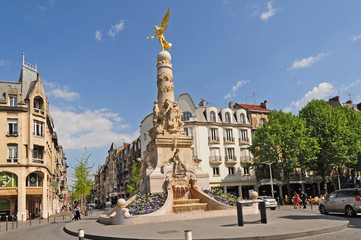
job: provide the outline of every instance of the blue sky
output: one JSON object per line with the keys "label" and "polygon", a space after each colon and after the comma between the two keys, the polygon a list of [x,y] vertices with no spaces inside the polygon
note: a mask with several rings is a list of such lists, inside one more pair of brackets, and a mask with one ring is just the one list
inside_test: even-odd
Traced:
{"label": "blue sky", "polygon": [[361,1],[285,1],[231,1],[127,1],[101,0],[65,1],[54,0],[24,1],[0,1],[0,81],[18,81],[21,65],[21,54],[25,52],[25,60],[30,63],[38,62],[38,68],[45,86],[60,143],[64,146],[69,165],[73,165],[75,160],[80,158],[85,145],[92,154],[90,161],[96,165],[103,164],[112,141],[119,146],[138,137],[140,123],[152,110],[152,102],[157,98],[156,79],[156,55],[160,48],[157,38],[149,41],[146,36],[154,33],[153,25],[159,25],[168,8],[172,10],[165,38],[174,45],[171,49],[176,97],[182,93],[189,92],[197,105],[203,97],[211,106],[226,107],[229,101],[254,104],[267,100],[269,108],[297,113],[312,98],[325,99],[339,94],[343,103],[351,98],[356,103],[361,102]]}

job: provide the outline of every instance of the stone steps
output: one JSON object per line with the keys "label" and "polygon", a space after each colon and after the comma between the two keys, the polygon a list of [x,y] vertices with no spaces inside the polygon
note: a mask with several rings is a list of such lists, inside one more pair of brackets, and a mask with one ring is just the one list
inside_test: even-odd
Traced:
{"label": "stone steps", "polygon": [[181,200],[174,200],[173,202],[173,206],[172,208],[174,213],[195,212],[199,212],[206,211],[207,209],[207,203],[200,203],[200,199],[183,199]]}

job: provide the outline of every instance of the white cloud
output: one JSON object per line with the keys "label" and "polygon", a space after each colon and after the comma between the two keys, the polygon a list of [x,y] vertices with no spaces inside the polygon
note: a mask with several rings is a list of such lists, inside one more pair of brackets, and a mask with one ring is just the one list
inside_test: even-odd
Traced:
{"label": "white cloud", "polygon": [[114,40],[114,38],[120,31],[124,29],[124,24],[126,23],[122,20],[117,24],[112,26],[108,32],[108,36],[109,34]]}
{"label": "white cloud", "polygon": [[350,83],[350,84],[343,87],[338,91],[343,92],[344,92],[353,87],[359,84],[360,82],[361,84],[361,79],[358,80],[357,80],[354,82]]}
{"label": "white cloud", "polygon": [[268,11],[264,12],[262,12],[262,14],[260,16],[261,20],[266,21],[268,21],[270,17],[274,16],[277,10],[278,9],[274,9],[272,5],[272,1],[270,1],[267,3],[267,7]]}
{"label": "white cloud", "polygon": [[43,83],[46,88],[48,88],[47,92],[46,90],[48,96],[51,96],[57,98],[62,98],[67,101],[72,101],[80,97],[80,94],[76,92],[69,91],[69,90],[68,86],[60,86],[57,84],[50,82],[44,80]]}
{"label": "white cloud", "polygon": [[361,35],[356,35],[351,37],[353,41],[354,42],[360,39],[361,39]]}
{"label": "white cloud", "polygon": [[322,99],[328,96],[334,92],[334,85],[328,82],[323,82],[313,88],[313,89],[306,93],[302,99],[296,101],[292,101],[290,105],[283,110],[286,112],[290,112],[294,110],[298,110],[302,108],[304,106],[310,101],[314,99]]}
{"label": "white cloud", "polygon": [[243,80],[239,81],[235,84],[237,85],[232,86],[232,90],[226,95],[225,94],[224,99],[229,99],[233,97],[235,97],[236,91],[241,87],[249,82],[249,80]]}
{"label": "white cloud", "polygon": [[96,30],[95,34],[95,38],[99,41],[103,40],[102,39],[102,34],[101,30]]}
{"label": "white cloud", "polygon": [[0,60],[0,67],[4,67],[9,65],[12,63],[10,61],[6,60]]}
{"label": "white cloud", "polygon": [[63,110],[57,107],[51,106],[51,114],[54,120],[54,124],[58,135],[60,144],[64,146],[65,149],[84,149],[84,147],[90,148],[107,146],[113,142],[122,142],[120,141],[130,142],[139,136],[139,131],[132,134],[126,134],[119,132],[129,126],[125,124],[120,124],[123,120],[118,113],[111,112],[107,109],[87,110],[83,110],[79,112],[68,110]]}
{"label": "white cloud", "polygon": [[38,9],[41,11],[45,12],[47,9],[46,7],[42,6],[38,6]]}
{"label": "white cloud", "polygon": [[300,68],[304,68],[309,67],[315,63],[319,61],[320,61],[321,58],[326,56],[330,54],[331,53],[320,53],[315,57],[313,56],[299,60],[298,59],[294,60],[294,61],[291,67],[290,67],[286,70],[291,70]]}

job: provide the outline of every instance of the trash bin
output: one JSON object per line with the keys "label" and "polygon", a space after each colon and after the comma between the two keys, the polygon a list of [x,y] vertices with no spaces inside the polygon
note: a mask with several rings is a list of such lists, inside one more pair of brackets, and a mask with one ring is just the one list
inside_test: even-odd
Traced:
{"label": "trash bin", "polygon": [[85,211],[85,216],[88,216],[88,210]]}

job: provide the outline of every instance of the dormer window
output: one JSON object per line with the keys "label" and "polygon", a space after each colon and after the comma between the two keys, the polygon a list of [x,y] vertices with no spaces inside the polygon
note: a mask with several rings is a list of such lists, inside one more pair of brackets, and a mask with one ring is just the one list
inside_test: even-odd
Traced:
{"label": "dormer window", "polygon": [[38,113],[44,114],[44,107],[43,100],[42,98],[38,96],[39,97],[35,97],[34,100],[34,105],[33,103],[34,108],[34,110],[37,114]]}
{"label": "dormer window", "polygon": [[17,95],[9,95],[9,106],[17,106]]}
{"label": "dormer window", "polygon": [[216,122],[216,113],[213,111],[211,111],[210,114],[210,122]]}
{"label": "dormer window", "polygon": [[225,122],[227,123],[231,123],[231,116],[229,112],[226,112],[225,115]]}
{"label": "dormer window", "polygon": [[192,116],[191,112],[184,112],[182,117],[182,121],[188,121]]}
{"label": "dormer window", "polygon": [[241,124],[245,124],[246,123],[246,119],[244,114],[242,114],[244,113],[240,114],[240,122]]}

